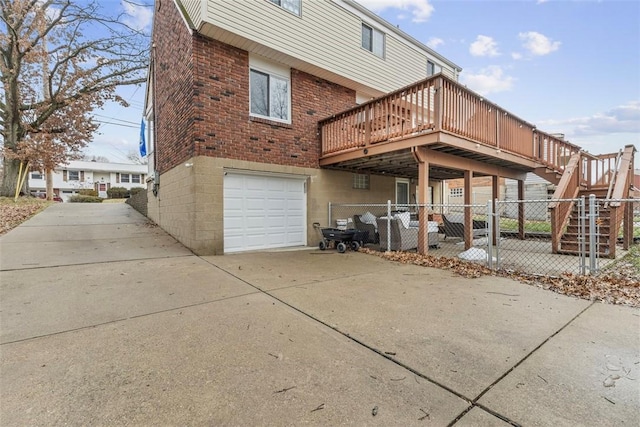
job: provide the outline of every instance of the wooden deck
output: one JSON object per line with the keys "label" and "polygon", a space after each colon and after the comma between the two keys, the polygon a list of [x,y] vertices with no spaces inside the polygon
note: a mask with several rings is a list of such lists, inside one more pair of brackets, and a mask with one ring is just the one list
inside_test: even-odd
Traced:
{"label": "wooden deck", "polygon": [[[367,169],[371,172],[395,173],[399,176],[416,175],[409,170],[416,165],[405,164],[411,157],[412,148],[422,146],[441,153],[517,171],[532,171],[538,168],[561,174],[572,155],[581,151],[579,147],[551,134],[540,131],[536,127],[445,76],[437,75],[320,121],[322,148],[320,166],[350,169]],[[454,178],[443,172],[442,179]],[[444,168],[454,166],[445,161]],[[382,163],[387,164],[387,168],[379,169]],[[377,157],[385,153],[384,161]]]}
{"label": "wooden deck", "polygon": [[[418,200],[428,200],[428,189],[430,180],[465,178],[464,205],[471,205],[471,177],[476,176],[493,176],[493,198],[498,197],[498,176],[519,180],[518,199],[524,198],[524,180],[527,172],[533,172],[557,185],[555,199],[576,198],[581,191],[598,192],[608,199],[622,199],[630,197],[629,190],[633,181],[633,162],[635,147],[629,146],[617,153],[594,156],[558,136],[547,133],[443,75],[436,75],[320,121],[321,143],[320,167],[408,178],[417,178],[419,191]],[[625,223],[625,243],[630,235],[628,204],[611,203],[610,247],[614,250],[623,215]],[[558,252],[565,228],[571,216],[572,205],[561,209],[552,206],[553,252]],[[419,252],[427,253],[426,218],[420,219],[420,239]],[[470,229],[465,231],[465,249],[470,246],[472,238]],[[471,223],[471,209],[465,208],[465,223]],[[521,223],[519,233],[525,235]]]}

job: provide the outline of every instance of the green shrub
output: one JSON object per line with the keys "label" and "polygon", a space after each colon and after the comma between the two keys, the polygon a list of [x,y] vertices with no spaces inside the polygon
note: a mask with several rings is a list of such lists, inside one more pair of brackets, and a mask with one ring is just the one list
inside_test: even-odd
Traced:
{"label": "green shrub", "polygon": [[98,193],[96,190],[90,189],[80,189],[78,192],[79,195],[88,196],[98,197]]}
{"label": "green shrub", "polygon": [[111,187],[111,188],[107,190],[107,193],[108,197],[113,199],[126,198],[130,196],[130,191],[123,187]]}
{"label": "green shrub", "polygon": [[140,193],[138,192],[146,191],[146,188],[144,187],[134,187],[130,189],[130,195],[134,195]]}
{"label": "green shrub", "polygon": [[99,197],[95,196],[81,195],[74,195],[69,198],[69,202],[74,203],[102,203],[103,199]]}

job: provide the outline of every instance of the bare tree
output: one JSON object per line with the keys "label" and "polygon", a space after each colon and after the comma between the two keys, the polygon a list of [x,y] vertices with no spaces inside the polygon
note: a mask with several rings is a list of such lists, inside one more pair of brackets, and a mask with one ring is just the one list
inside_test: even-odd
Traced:
{"label": "bare tree", "polygon": [[50,171],[57,165],[82,157],[81,151],[91,139],[98,126],[90,113],[109,100],[128,105],[114,91],[118,85],[144,84],[148,58],[148,36],[128,24],[129,20],[125,12],[103,11],[101,4],[110,5],[114,3],[94,1],[78,2],[71,0],[0,0],[0,68],[2,84],[0,103],[0,134],[3,138],[4,169],[0,195],[11,195],[18,185],[17,178],[20,165],[28,163],[30,169]]}
{"label": "bare tree", "polygon": [[102,163],[109,163],[110,161],[107,157],[103,156],[89,155],[84,154],[86,155],[83,155],[82,160],[87,161]]}
{"label": "bare tree", "polygon": [[136,164],[144,165],[148,164],[148,160],[147,159],[140,156],[139,153],[135,150],[131,150],[127,153],[126,157],[131,163]]}

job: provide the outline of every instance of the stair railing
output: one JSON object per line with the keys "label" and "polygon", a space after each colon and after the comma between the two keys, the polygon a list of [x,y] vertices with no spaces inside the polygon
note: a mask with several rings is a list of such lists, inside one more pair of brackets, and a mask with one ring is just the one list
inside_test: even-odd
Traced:
{"label": "stair railing", "polygon": [[566,199],[576,199],[580,188],[581,177],[582,153],[576,153],[571,156],[553,196],[552,201],[549,206],[551,221],[552,253],[558,253],[560,246],[560,242],[566,223],[574,206],[575,200],[567,203]]}
{"label": "stair railing", "polygon": [[[610,210],[609,243],[611,257],[615,257],[615,249],[620,228],[623,221],[626,223],[633,220],[632,215],[626,208],[629,202],[625,200],[630,197],[630,191],[634,174],[633,168],[635,148],[633,145],[628,145],[624,149],[620,157],[620,161],[616,168],[615,175],[615,182],[613,186],[611,194],[607,196]],[[628,230],[633,228],[626,226],[623,238],[623,246],[628,249],[632,235]]]}
{"label": "stair railing", "polygon": [[611,198],[614,185],[614,183],[618,181],[617,177],[619,169],[620,169],[620,163],[622,156],[623,152],[622,148],[618,153],[615,164],[615,169],[610,181],[606,197],[606,199],[604,207],[607,208],[609,203],[609,199]]}

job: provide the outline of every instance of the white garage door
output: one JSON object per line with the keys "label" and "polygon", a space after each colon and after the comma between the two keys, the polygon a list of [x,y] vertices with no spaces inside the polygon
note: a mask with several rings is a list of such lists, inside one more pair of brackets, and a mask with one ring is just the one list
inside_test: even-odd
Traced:
{"label": "white garage door", "polygon": [[306,213],[305,180],[285,177],[244,174],[229,172],[224,176],[224,252],[228,253],[252,250],[306,245]]}

